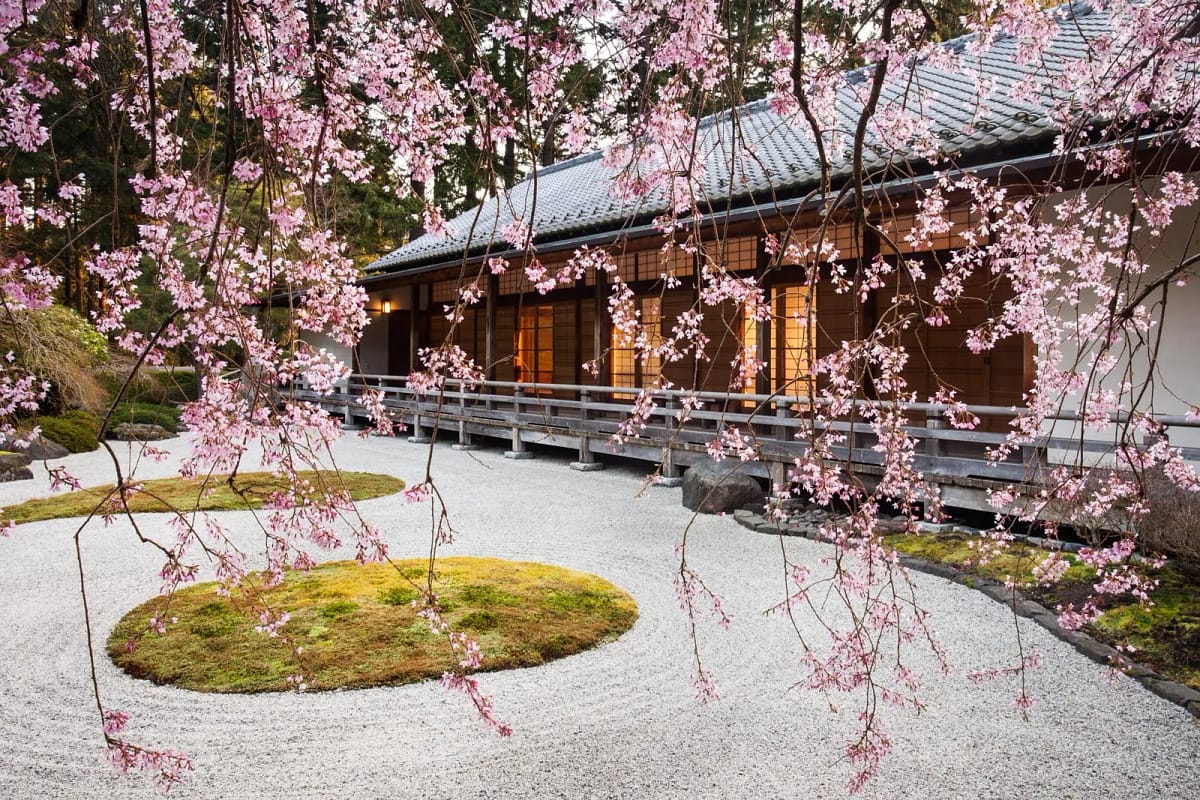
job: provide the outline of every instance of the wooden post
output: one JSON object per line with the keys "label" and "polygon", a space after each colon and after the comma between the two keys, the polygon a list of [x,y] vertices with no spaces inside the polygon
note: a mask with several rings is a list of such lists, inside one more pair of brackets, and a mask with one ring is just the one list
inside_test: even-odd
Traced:
{"label": "wooden post", "polygon": [[497,304],[499,292],[499,276],[489,273],[485,298],[485,372],[487,380],[495,380],[496,364],[496,336]]}
{"label": "wooden post", "polygon": [[593,342],[593,357],[599,369],[596,379],[600,385],[611,385],[611,359],[606,357],[601,361],[602,354],[609,348],[607,305],[607,273],[599,269],[595,274]]}
{"label": "wooden post", "polygon": [[786,467],[786,463],[772,461],[767,464],[771,488],[771,497],[779,499],[787,488]]}
{"label": "wooden post", "polygon": [[[775,409],[775,415],[777,420],[786,420],[788,417],[790,402],[786,397],[779,397],[774,401]],[[780,441],[786,443],[791,441],[790,428],[781,424],[775,426],[774,431],[775,438]]]}
{"label": "wooden post", "polygon": [[432,439],[428,436],[424,435],[422,423],[422,416],[419,409],[413,411],[412,435],[408,437],[407,441],[416,444],[428,444]]}
{"label": "wooden post", "polygon": [[[940,488],[940,482],[936,479],[940,472],[939,461],[943,454],[941,440],[931,436],[925,439],[925,452],[930,461],[926,475],[934,488]],[[943,412],[938,409],[930,409],[926,414],[926,428],[931,432],[936,432],[946,428]]]}
{"label": "wooden post", "polygon": [[676,463],[674,453],[674,440],[678,433],[679,427],[675,415],[680,407],[674,396],[668,398],[665,404],[665,408],[668,412],[664,424],[667,433],[660,478],[656,481],[656,485],[667,487],[676,487],[681,485],[683,481],[683,471]]}
{"label": "wooden post", "polygon": [[[936,461],[942,456],[941,440],[934,437],[927,437],[925,443],[925,452],[931,461],[931,469],[936,469]],[[926,412],[926,428],[931,431],[936,431],[945,429],[945,423],[942,411],[937,409],[932,409]]]}
{"label": "wooden post", "polygon": [[420,371],[421,367],[419,360],[418,351],[420,347],[418,318],[420,313],[419,305],[420,293],[420,286],[414,282],[410,287],[409,340],[409,366],[410,372]]}
{"label": "wooden post", "polygon": [[467,428],[466,415],[466,393],[460,383],[458,390],[458,443],[452,445],[452,450],[463,451],[470,451],[476,449],[472,441],[471,435]]}
{"label": "wooden post", "polygon": [[586,423],[590,416],[589,407],[591,392],[584,388],[580,393],[580,426],[578,432],[578,459],[570,464],[571,469],[579,471],[596,471],[604,469],[605,465],[596,461],[595,455],[590,449],[590,438]]}
{"label": "wooden post", "polygon": [[513,395],[513,413],[511,435],[511,449],[504,452],[503,457],[516,460],[533,458],[533,453],[527,450],[521,438],[520,417],[523,392],[522,387],[515,387]]}

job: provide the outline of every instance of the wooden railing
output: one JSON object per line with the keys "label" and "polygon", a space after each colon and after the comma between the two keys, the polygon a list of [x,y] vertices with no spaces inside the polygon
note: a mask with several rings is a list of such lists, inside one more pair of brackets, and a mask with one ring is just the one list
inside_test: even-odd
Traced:
{"label": "wooden railing", "polygon": [[[410,427],[410,441],[425,442],[430,436],[449,437],[460,447],[472,447],[477,437],[505,440],[510,458],[526,457],[532,444],[575,449],[577,469],[593,468],[598,454],[610,453],[660,463],[662,479],[673,483],[682,468],[707,457],[707,445],[730,425],[754,441],[759,459],[745,467],[750,472],[782,483],[787,469],[807,448],[807,435],[814,427],[810,406],[794,398],[771,395],[658,390],[653,393],[654,406],[645,413],[643,426],[618,437],[629,420],[636,391],[623,387],[490,381],[467,391],[451,380],[441,392],[417,397],[402,376],[354,374],[345,390],[325,396],[295,388],[296,397],[313,401],[350,422],[366,421],[367,413],[359,401],[366,388],[382,392],[384,405]],[[1098,457],[1111,447],[1100,442],[1048,435],[998,461],[988,453],[1006,440],[1007,423],[1022,410],[995,406],[969,406],[965,409],[981,419],[983,429],[961,430],[947,423],[947,406],[923,403],[899,405],[910,423],[903,429],[918,441],[915,464],[932,482],[960,489],[958,504],[983,508],[985,489],[1004,483],[1037,484],[1045,473],[1048,452],[1054,449],[1094,452]],[[874,448],[879,443],[869,422],[849,416],[814,425],[819,430],[831,428],[844,435],[844,441],[831,449],[832,456],[865,478],[881,473],[885,455]],[[1198,428],[1200,423],[1181,417],[1160,416],[1155,420],[1168,427]],[[1185,448],[1185,458],[1200,460],[1200,448]],[[1078,414],[1064,413],[1054,418],[1066,422],[1078,420]],[[684,414],[680,409],[699,403]]]}

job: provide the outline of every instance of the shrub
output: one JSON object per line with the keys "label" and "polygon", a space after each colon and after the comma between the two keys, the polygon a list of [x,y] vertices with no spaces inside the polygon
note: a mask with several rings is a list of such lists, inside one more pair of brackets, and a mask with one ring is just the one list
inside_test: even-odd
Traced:
{"label": "shrub", "polygon": [[[182,368],[164,369],[142,368],[132,379],[121,398],[122,403],[157,405],[179,405],[199,398],[199,386],[197,376],[194,370]],[[115,365],[115,369],[106,370],[97,377],[111,401],[125,384],[131,365]]]}
{"label": "shrub", "polygon": [[158,385],[166,389],[163,404],[180,404],[199,399],[199,387],[198,378],[195,371],[189,370],[177,369],[172,371],[161,371],[154,374],[154,378]]}
{"label": "shrub", "polygon": [[71,453],[89,452],[95,450],[99,445],[95,431],[84,422],[76,419],[70,419],[59,417],[41,417],[38,421],[42,434],[46,438],[63,446]]}
{"label": "shrub", "polygon": [[70,421],[83,426],[92,431],[94,435],[98,435],[100,427],[101,421],[99,417],[92,413],[81,409],[73,409],[65,412],[60,415],[61,419]]}
{"label": "shrub", "polygon": [[122,423],[153,424],[158,425],[171,433],[177,433],[180,426],[181,413],[179,409],[163,405],[133,402],[135,403],[118,403],[110,419],[110,428]]}
{"label": "shrub", "polygon": [[1143,549],[1157,552],[1195,564],[1200,564],[1200,494],[1179,487],[1166,476],[1161,468],[1146,472],[1143,485],[1149,511],[1138,523],[1140,544]]}

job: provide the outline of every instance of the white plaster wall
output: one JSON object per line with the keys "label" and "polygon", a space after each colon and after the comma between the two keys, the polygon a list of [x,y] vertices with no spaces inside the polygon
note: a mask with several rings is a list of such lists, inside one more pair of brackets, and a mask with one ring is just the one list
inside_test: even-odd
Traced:
{"label": "white plaster wall", "polygon": [[[1162,293],[1156,291],[1144,304],[1158,322],[1150,333],[1160,338],[1151,387],[1138,408],[1159,414],[1184,415],[1192,405],[1200,405],[1200,270],[1192,268],[1185,286],[1170,285],[1165,310],[1156,307]],[[1175,266],[1183,259],[1200,251],[1200,208],[1179,210],[1176,220],[1160,237],[1138,235],[1135,245],[1150,268],[1143,280],[1148,282]],[[1103,385],[1115,388],[1125,375],[1123,367],[1129,365],[1135,385],[1144,382],[1151,371],[1150,351],[1143,347],[1130,358],[1126,357]],[[1175,427],[1167,431],[1171,444],[1200,448],[1200,428]],[[1091,190],[1096,203],[1103,199],[1106,209],[1122,215],[1128,212],[1128,191],[1113,192],[1104,198],[1098,190]],[[1078,448],[1049,450],[1048,457],[1054,463],[1077,463]],[[1078,438],[1080,423],[1060,421],[1050,428],[1055,436]],[[1083,436],[1092,441],[1112,441],[1114,433],[1085,431]],[[1065,410],[1078,410],[1080,398],[1073,395],[1063,406]],[[1052,204],[1062,203],[1075,193],[1068,193],[1052,198]],[[1064,364],[1073,363],[1076,352],[1064,352]],[[1083,463],[1097,463],[1097,456],[1087,456]],[[1192,174],[1192,178],[1200,183],[1200,174]]]}
{"label": "white plaster wall", "polygon": [[[352,368],[352,350],[326,334],[319,334],[305,331],[301,333],[300,338],[318,351],[323,349],[329,352],[349,368]],[[339,384],[339,390],[346,390],[347,380]]]}
{"label": "white plaster wall", "polygon": [[[386,373],[388,365],[388,317],[381,313],[383,298],[391,299],[394,311],[402,306],[396,297],[392,297],[385,292],[374,292],[369,294],[367,303],[368,321],[358,346],[359,358],[358,368],[365,373]],[[324,349],[332,353],[351,370],[356,369],[352,349],[338,342],[328,335],[309,332],[301,332],[301,339],[316,349]]]}
{"label": "white plaster wall", "polygon": [[[389,349],[389,317],[380,313],[369,313],[369,322],[365,329],[358,347],[359,359],[359,367],[364,374],[384,374],[388,373]],[[373,305],[368,305],[368,308],[379,308],[378,299]]]}

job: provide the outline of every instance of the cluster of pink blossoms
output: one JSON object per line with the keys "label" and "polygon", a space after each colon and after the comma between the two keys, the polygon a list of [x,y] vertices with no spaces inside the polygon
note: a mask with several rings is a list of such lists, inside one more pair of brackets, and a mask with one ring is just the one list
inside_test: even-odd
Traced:
{"label": "cluster of pink blossoms", "polygon": [[[875,703],[918,708],[917,685],[902,663],[882,672],[872,656],[879,640],[935,645],[898,562],[877,535],[882,508],[938,519],[939,490],[920,469],[911,403],[936,403],[953,429],[973,430],[981,423],[945,380],[920,391],[909,382],[920,326],[946,329],[981,285],[996,295],[987,318],[968,331],[963,344],[979,355],[1016,338],[1033,345],[1032,382],[997,461],[1064,429],[1112,445],[1099,465],[1081,453],[1052,471],[1031,498],[1014,489],[994,492],[999,522],[979,551],[983,558],[1009,540],[1013,520],[1056,533],[1120,518],[1117,535],[1084,555],[1098,569],[1097,595],[1128,594],[1147,602],[1151,584],[1131,562],[1144,503],[1139,476],[1158,469],[1176,486],[1196,491],[1200,478],[1156,420],[1154,373],[1127,369],[1155,359],[1168,291],[1188,282],[1200,259],[1188,253],[1165,266],[1151,257],[1200,196],[1194,176],[1165,168],[1150,174],[1151,154],[1200,147],[1194,10],[1167,0],[1095,0],[1112,28],[1051,74],[1048,51],[1073,10],[998,0],[969,2],[959,22],[974,38],[947,49],[921,8],[896,0],[817,3],[810,23],[791,3],[765,4],[762,45],[745,52],[723,6],[713,0],[537,0],[479,30],[472,7],[452,0],[386,4],[331,0],[318,16],[292,0],[230,0],[220,18],[196,24],[195,9],[161,0],[98,2],[68,42],[65,5],[32,0],[0,0],[0,159],[6,176],[18,156],[51,156],[56,96],[67,85],[96,88],[145,156],[127,166],[139,222],[123,241],[86,251],[80,262],[97,287],[93,324],[140,365],[160,363],[180,349],[193,358],[205,391],[184,413],[194,447],[183,474],[231,473],[256,448],[288,485],[262,520],[267,584],[351,537],[361,560],[383,560],[389,551],[379,531],[356,516],[339,486],[310,486],[296,474],[319,466],[342,431],[319,409],[295,398],[294,387],[333,393],[344,383],[346,367],[304,338],[319,333],[344,348],[355,345],[367,320],[358,267],[335,233],[337,187],[377,181],[415,202],[430,233],[446,232],[449,213],[427,194],[462,144],[495,155],[562,125],[571,150],[603,140],[614,194],[632,205],[652,202],[663,239],[661,287],[681,285],[670,264],[681,253],[698,264],[694,304],[650,331],[626,282],[613,280],[609,308],[620,342],[651,375],[616,439],[638,438],[661,412],[655,390],[673,388],[661,370],[685,358],[713,359],[705,325],[730,310],[763,323],[774,314],[761,282],[732,271],[704,213],[733,200],[763,157],[745,138],[720,141],[701,120],[718,103],[733,120],[745,89],[735,74],[771,87],[770,106],[816,158],[815,192],[825,199],[817,232],[803,241],[762,230],[772,268],[794,270],[814,298],[818,287],[873,309],[874,321],[818,357],[793,387],[805,443],[776,499],[801,496],[851,512],[822,531],[834,548],[832,592],[851,613],[824,648],[804,641],[804,684],[863,698],[861,735],[845,749],[859,790],[892,746]],[[1057,155],[1079,183],[1020,188],[958,168],[922,112],[934,91],[911,83],[918,64],[966,78],[972,133],[1000,97],[1040,106]],[[33,231],[58,230],[73,238],[70,208],[113,188],[88,185],[72,168],[47,195],[0,178],[0,297],[8,314],[50,305],[66,263],[37,261],[23,244]],[[617,262],[603,249],[582,250],[557,272],[539,260],[536,202],[494,233],[525,258],[488,257],[445,310],[452,330],[483,297],[487,278],[518,268],[541,294],[574,284],[590,272],[607,284]],[[166,592],[195,578],[197,561],[212,560],[227,592],[247,586],[252,563],[218,520],[180,518],[171,522],[172,540],[160,543]],[[450,339],[423,351],[409,386],[425,396],[482,383],[485,372]],[[47,386],[11,353],[0,364],[0,435],[20,446],[13,420],[39,406]],[[145,769],[168,787],[191,765],[183,756],[114,739],[125,718],[101,712],[110,752],[119,767]],[[903,175],[911,158],[933,165],[933,181],[919,186],[904,231],[886,203],[872,205],[874,174]],[[501,733],[507,732],[471,675],[481,656],[470,641],[447,632],[462,669],[443,678]],[[683,546],[676,589],[694,627],[698,602],[729,623],[718,596],[689,564]],[[869,431],[878,475],[869,485],[842,469],[847,422]],[[427,474],[406,497],[433,506],[433,549],[454,533],[435,484]],[[1007,40],[1028,74],[1012,84],[983,73],[982,59]],[[171,310],[150,331],[130,324],[147,306],[141,279],[148,268]],[[752,432],[723,428],[709,449],[715,456],[760,457]],[[834,236],[840,223],[879,242],[884,255],[847,268],[854,247]],[[607,76],[610,95],[589,107],[569,95],[581,70]],[[781,610],[822,616],[807,602],[810,574],[788,564],[793,586]],[[521,56],[522,86],[504,86],[488,59],[497,47]],[[964,244],[936,265],[905,256],[952,233]],[[452,53],[441,32],[447,18],[476,33],[471,54]],[[177,89],[193,85],[215,122],[207,139]],[[735,393],[765,365],[744,346],[732,363]],[[397,429],[382,394],[362,398],[380,433]],[[1099,600],[1063,610],[1063,625],[1083,625],[1097,614]],[[118,466],[111,516],[138,484]],[[1035,573],[1042,582],[1062,577],[1063,559],[1049,551]],[[286,614],[263,608],[263,633],[284,635]],[[717,693],[696,649],[697,690],[706,699]],[[115,84],[97,66],[114,60],[127,67]],[[1108,203],[1122,186],[1132,200],[1119,214]],[[700,399],[685,396],[677,421],[700,409]],[[971,222],[956,227],[952,209],[966,206]],[[364,140],[387,148],[382,168]],[[219,31],[220,53],[200,37]],[[818,325],[812,306],[795,322]],[[79,485],[56,470],[53,484]]]}

